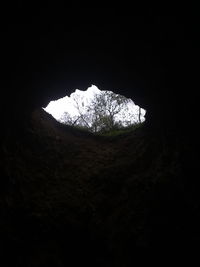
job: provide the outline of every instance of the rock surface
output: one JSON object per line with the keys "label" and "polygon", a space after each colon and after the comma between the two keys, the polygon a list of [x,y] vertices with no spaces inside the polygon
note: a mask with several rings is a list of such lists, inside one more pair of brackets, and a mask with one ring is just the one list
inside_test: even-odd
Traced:
{"label": "rock surface", "polygon": [[[1,76],[1,139],[0,224],[1,266],[58,266],[77,266],[81,262],[91,266],[132,266],[137,256],[144,255],[146,251],[151,251],[153,256],[160,251],[196,249],[199,245],[199,164],[197,147],[199,138],[198,121],[198,76],[196,64],[197,58],[198,14],[188,6],[171,7],[162,9],[143,7],[140,14],[132,9],[126,12],[112,8],[57,9],[49,3],[48,7],[32,7],[24,12],[22,8],[10,6],[2,12],[1,35]],[[50,101],[62,97],[78,88],[82,90],[87,89],[93,83],[103,90],[111,90],[133,99],[135,103],[147,110],[146,124],[142,127],[122,138],[99,138],[58,125],[53,118],[39,110]]]}
{"label": "rock surface", "polygon": [[70,262],[76,265],[79,261],[90,266],[129,266],[139,250],[164,249],[172,249],[182,248],[188,245],[192,246],[199,237],[197,233],[199,220],[197,211],[199,203],[194,189],[189,184],[187,169],[191,169],[192,146],[187,145],[187,140],[182,136],[177,139],[173,134],[168,136],[152,132],[146,124],[132,132],[114,137],[96,136],[58,123],[54,118],[43,110],[36,110],[32,115],[29,126],[19,137],[14,134],[4,143],[3,159],[4,181],[4,192],[1,197],[1,243],[5,255],[9,252],[14,256],[8,260],[14,266],[46,266],[52,262],[57,266],[65,266]]}

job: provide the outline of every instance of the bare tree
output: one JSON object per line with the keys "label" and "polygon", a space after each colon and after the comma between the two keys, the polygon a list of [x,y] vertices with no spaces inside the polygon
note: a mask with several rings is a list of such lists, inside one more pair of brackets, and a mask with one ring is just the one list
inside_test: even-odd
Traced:
{"label": "bare tree", "polygon": [[115,119],[116,115],[123,111],[121,110],[126,108],[126,104],[128,101],[128,99],[121,95],[113,93],[114,92],[108,91],[102,91],[100,94],[96,94],[92,100],[91,104],[89,107],[89,112],[92,113],[92,122],[93,130],[94,132],[103,131],[108,131],[113,129],[117,124]]}
{"label": "bare tree", "polygon": [[[74,94],[72,97],[73,98],[74,106],[77,112],[77,115],[73,116],[66,112],[65,112],[61,118],[61,122],[69,125],[81,127],[85,128],[92,132],[104,132],[112,130],[115,128],[123,127],[121,126],[124,125],[129,126],[133,124],[133,120],[136,121],[141,122],[141,110],[140,108],[137,115],[129,113],[129,119],[127,119],[128,105],[127,105],[131,100],[121,95],[114,93],[110,91],[102,91],[94,96],[90,102],[85,104],[83,96]],[[115,118],[120,114],[121,121]]]}
{"label": "bare tree", "polygon": [[78,117],[80,116],[71,116],[68,112],[64,112],[59,121],[64,124],[71,125],[69,126],[74,126],[78,125],[78,122],[80,118]]}
{"label": "bare tree", "polygon": [[141,108],[139,106],[138,111],[138,122],[141,123]]}

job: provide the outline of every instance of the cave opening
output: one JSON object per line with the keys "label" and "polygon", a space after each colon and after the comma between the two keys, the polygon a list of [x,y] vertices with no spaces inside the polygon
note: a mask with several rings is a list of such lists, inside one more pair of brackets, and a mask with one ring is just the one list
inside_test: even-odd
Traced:
{"label": "cave opening", "polygon": [[84,91],[77,89],[72,93],[68,97],[68,95],[55,101],[50,101],[48,105],[44,109],[48,113],[52,115],[57,121],[63,124],[88,131],[94,133],[102,133],[114,131],[132,129],[143,123],[145,119],[146,110],[135,104],[132,99],[126,97],[122,95],[106,90],[100,90],[97,86],[92,84],[88,89]]}
{"label": "cave opening", "polygon": [[[169,259],[171,254],[180,261],[183,252],[196,251],[200,243],[199,161],[197,112],[199,99],[197,82],[198,76],[196,65],[198,52],[197,45],[197,8],[187,5],[176,6],[144,5],[141,10],[134,8],[116,9],[117,5],[93,8],[80,8],[78,4],[72,13],[69,7],[57,9],[49,3],[49,5],[26,8],[11,5],[4,9],[1,26],[2,48],[1,110],[3,117],[1,121],[1,154],[0,241],[1,251],[0,266],[56,266],[81,265],[103,267],[132,266],[144,258],[149,262],[152,256],[155,260],[160,254]],[[68,98],[73,89],[85,90],[89,85],[91,80],[103,90],[110,89],[131,98],[147,110],[145,124],[129,134],[112,138],[84,134],[58,122],[40,107],[46,107],[48,102],[65,96],[64,89],[68,87]]]}

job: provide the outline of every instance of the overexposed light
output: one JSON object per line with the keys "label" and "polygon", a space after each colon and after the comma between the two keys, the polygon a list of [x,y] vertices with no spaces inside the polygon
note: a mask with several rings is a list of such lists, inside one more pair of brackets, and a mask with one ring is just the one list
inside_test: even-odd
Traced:
{"label": "overexposed light", "polygon": [[[71,116],[75,116],[78,115],[78,112],[75,106],[76,106],[74,99],[78,96],[79,100],[81,100],[82,105],[85,106],[89,105],[91,101],[95,94],[100,94],[101,90],[96,87],[95,85],[91,85],[86,91],[82,91],[78,89],[75,90],[70,96],[66,96],[60,99],[55,101],[51,101],[44,110],[52,115],[55,119],[60,120],[64,112],[68,112]],[[130,101],[127,105],[128,108],[127,113],[127,117],[128,115],[129,114],[138,114],[139,110],[139,106],[135,105],[133,101]],[[141,109],[141,120],[142,122],[146,119],[144,117],[146,112],[144,109]],[[122,122],[124,118],[120,117],[120,113],[116,115],[116,120],[121,120]],[[131,122],[134,123],[134,121]]]}
{"label": "overexposed light", "polygon": [[95,94],[102,92],[94,85],[93,85],[86,90],[87,91],[82,91],[78,89],[75,90],[70,96],[66,96],[62,98],[55,101],[51,101],[44,110],[52,115],[55,119],[59,120],[65,111],[67,111],[70,115],[75,116],[73,115],[78,115],[77,113],[77,109],[75,108],[75,104],[73,100],[73,96],[77,94],[82,96],[85,100],[85,102],[89,102]]}

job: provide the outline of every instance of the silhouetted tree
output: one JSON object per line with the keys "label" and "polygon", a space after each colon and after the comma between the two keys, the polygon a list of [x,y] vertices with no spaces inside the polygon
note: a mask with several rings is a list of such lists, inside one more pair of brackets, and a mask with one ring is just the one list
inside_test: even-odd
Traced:
{"label": "silhouetted tree", "polygon": [[[75,106],[78,115],[72,116],[67,112],[64,113],[60,120],[63,124],[64,123],[68,125],[80,127],[85,128],[92,132],[105,132],[113,130],[113,129],[123,127],[122,124],[128,126],[133,125],[133,117],[135,121],[141,122],[141,110],[142,109],[138,110],[137,119],[135,114],[129,114],[129,120],[126,120],[128,109],[127,105],[131,100],[121,95],[113,93],[112,91],[103,91],[95,95],[90,102],[91,103],[85,104],[83,96],[79,95],[73,95],[74,106]],[[116,120],[116,116],[120,113],[122,121]]]}
{"label": "silhouetted tree", "polygon": [[125,113],[126,107],[126,105],[129,100],[125,97],[121,95],[113,93],[114,92],[108,91],[104,91],[99,94],[96,94],[92,100],[90,105],[88,108],[88,110],[91,115],[91,119],[92,125],[91,125],[93,133],[94,132],[105,131],[109,131],[113,129],[117,124],[115,119],[116,115],[120,113],[123,109]]}

